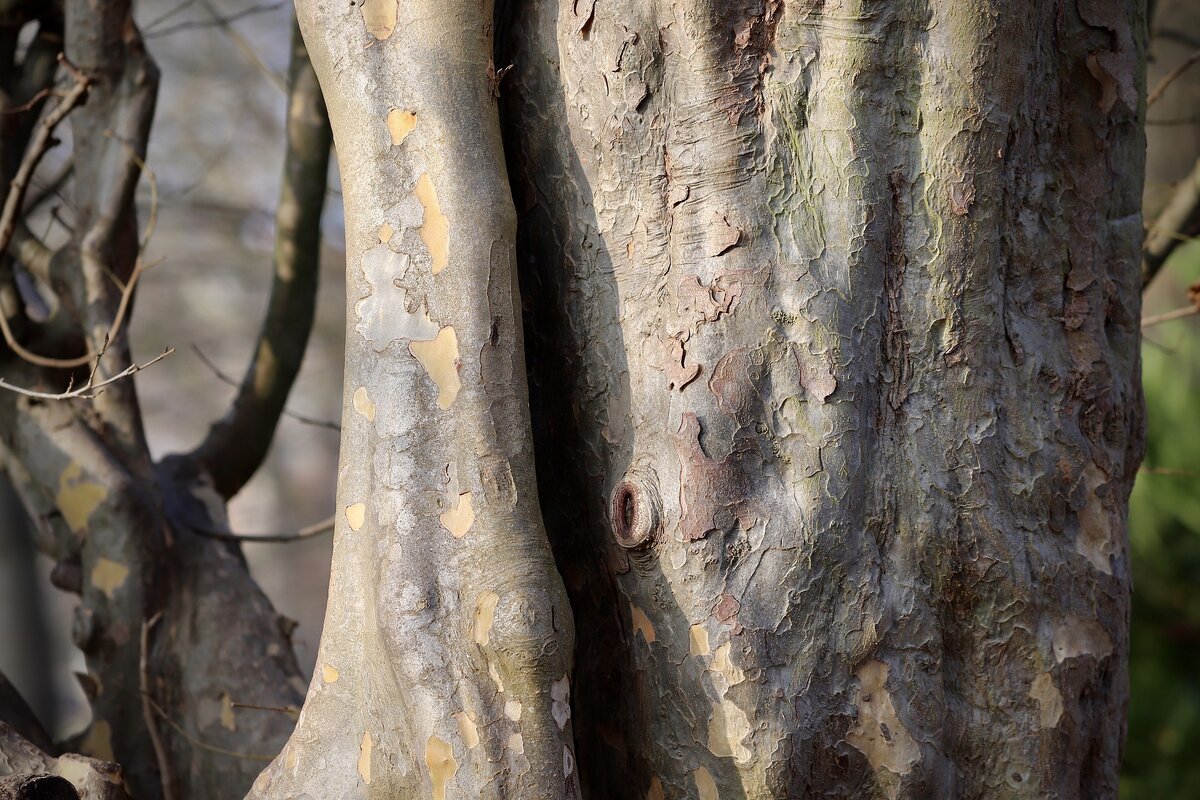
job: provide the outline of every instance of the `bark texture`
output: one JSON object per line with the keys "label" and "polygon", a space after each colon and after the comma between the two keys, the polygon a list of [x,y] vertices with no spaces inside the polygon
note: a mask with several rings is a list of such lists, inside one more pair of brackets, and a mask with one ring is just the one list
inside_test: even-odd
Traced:
{"label": "bark texture", "polygon": [[304,0],[297,12],[329,108],[343,182],[347,249],[347,369],[331,593],[314,676],[303,711],[288,745],[257,783],[251,797],[292,798],[411,797],[550,798],[578,796],[569,707],[572,619],[541,521],[536,490],[513,248],[516,221],[505,173],[495,101],[491,4],[470,0],[367,0],[363,4]]}
{"label": "bark texture", "polygon": [[504,87],[504,130],[520,222],[518,249],[526,301],[538,471],[546,523],[574,608],[578,643],[572,688],[581,783],[588,798],[975,797],[1115,797],[1123,736],[1129,584],[1125,534],[1126,498],[1141,454],[1142,410],[1138,377],[1143,4],[1125,0],[1038,3],[514,0],[500,63],[517,65]]}

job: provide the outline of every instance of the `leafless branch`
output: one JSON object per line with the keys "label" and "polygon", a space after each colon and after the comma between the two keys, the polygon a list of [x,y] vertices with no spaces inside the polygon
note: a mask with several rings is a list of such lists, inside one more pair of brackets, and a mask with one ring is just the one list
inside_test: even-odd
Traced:
{"label": "leafless branch", "polygon": [[1143,248],[1143,287],[1148,286],[1181,242],[1192,241],[1192,234],[1200,224],[1200,160],[1198,160],[1190,173],[1178,185],[1165,206],[1147,232]]}
{"label": "leafless branch", "polygon": [[297,27],[293,28],[283,187],[276,215],[276,245],[270,298],[252,358],[228,412],[212,426],[204,440],[190,456],[212,477],[219,494],[230,498],[251,478],[266,456],[305,353],[315,313],[321,239],[320,222],[324,204],[332,136],[321,91]]}
{"label": "leafless branch", "polygon": [[153,711],[149,675],[149,632],[161,618],[163,612],[159,611],[148,620],[144,620],[141,627],[139,663],[139,681],[143,702],[143,715],[153,747],[158,765],[164,800],[176,800],[173,777],[168,753],[162,740]]}
{"label": "leafless branch", "polygon": [[69,65],[64,57],[60,56],[59,61],[74,78],[74,83],[63,95],[55,106],[43,119],[32,137],[10,186],[0,217],[0,252],[6,251],[13,235],[30,180],[40,161],[52,144],[52,136],[55,128],[81,101],[87,92],[90,85],[89,79]]}
{"label": "leafless branch", "polygon": [[230,757],[255,761],[268,762],[273,760],[274,756],[242,753],[213,745],[199,739],[188,732],[172,719],[160,705],[144,694],[148,703],[155,713],[167,723],[177,733],[193,746],[212,752]]}
{"label": "leafless branch", "polygon": [[1187,58],[1164,76],[1155,86],[1147,98],[1147,109],[1161,98],[1172,83],[1179,78],[1200,60],[1200,50],[1196,50]]}
{"label": "leafless branch", "polygon": [[55,393],[38,391],[15,385],[0,378],[0,389],[37,399],[48,400],[93,399],[99,395],[104,388],[125,378],[130,377],[155,364],[174,353],[174,348],[168,348],[151,360],[140,364],[135,362],[118,373],[98,382],[95,381],[96,372],[104,354],[103,347],[96,359],[88,380],[84,385],[76,388],[69,387],[65,392]]}
{"label": "leafless branch", "polygon": [[[204,365],[220,381],[236,389],[241,389],[241,383],[220,369],[201,349],[198,345],[192,343],[191,348]],[[331,421],[319,419],[300,414],[284,408],[282,415],[293,419],[302,424],[330,430],[337,432],[341,432],[341,425]]]}
{"label": "leafless branch", "polygon": [[[192,20],[178,23],[169,27],[158,29],[151,26],[146,29],[144,35],[146,39],[158,38],[171,35],[186,30],[224,27],[233,22],[247,17],[276,10],[284,6],[286,2],[267,3],[248,7],[226,15],[221,15],[209,2],[201,2],[214,17],[210,20]],[[191,5],[190,2],[184,5]]]}
{"label": "leafless branch", "polygon": [[259,534],[239,534],[192,527],[193,531],[199,535],[224,541],[266,543],[291,543],[317,537],[332,532],[335,526],[335,517],[331,517],[321,522],[292,532]]}

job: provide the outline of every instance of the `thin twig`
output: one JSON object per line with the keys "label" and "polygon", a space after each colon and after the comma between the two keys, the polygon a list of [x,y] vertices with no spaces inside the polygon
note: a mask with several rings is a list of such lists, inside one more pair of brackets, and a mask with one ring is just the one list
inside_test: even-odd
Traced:
{"label": "thin twig", "polygon": [[209,21],[196,20],[181,22],[169,27],[156,30],[147,30],[144,36],[147,40],[166,36],[186,30],[193,29],[202,29],[216,27],[225,27],[230,23],[243,18],[272,11],[280,8],[286,4],[281,0],[280,2],[268,3],[248,7],[224,16],[220,15],[209,3],[204,3],[205,7],[212,13],[214,18]]}
{"label": "thin twig", "polygon": [[152,708],[153,701],[150,690],[149,669],[149,637],[150,631],[162,617],[161,609],[149,619],[143,621],[141,628],[139,664],[139,680],[143,703],[143,714],[158,765],[164,800],[175,800],[174,783],[168,754],[161,737]]}
{"label": "thin twig", "polygon": [[66,391],[59,393],[42,392],[15,385],[0,378],[0,389],[8,390],[27,397],[44,400],[93,399],[100,394],[103,388],[135,374],[153,365],[174,353],[174,348],[169,347],[156,357],[142,364],[133,363],[120,372],[98,383],[94,381],[96,370],[103,355],[103,350],[98,354],[93,368],[86,384],[74,389],[69,385]]}
{"label": "thin twig", "polygon": [[[241,388],[241,383],[221,370],[196,344],[192,343],[191,348],[204,365],[212,372],[217,379],[230,386],[237,389]],[[289,417],[303,424],[341,432],[340,424],[329,421],[306,416],[284,408],[282,415]]]}
{"label": "thin twig", "polygon": [[1180,477],[1200,477],[1200,471],[1186,469],[1162,467],[1154,467],[1143,465],[1139,469],[1139,471],[1147,474]]}
{"label": "thin twig", "polygon": [[1200,314],[1200,308],[1193,306],[1189,306],[1152,316],[1143,318],[1141,322],[1141,328],[1144,330],[1153,326],[1167,322]]}
{"label": "thin twig", "polygon": [[242,753],[206,743],[189,733],[173,720],[167,714],[154,700],[144,695],[152,708],[168,725],[193,746],[215,753],[241,759],[265,762],[271,762],[275,756]]}
{"label": "thin twig", "polygon": [[294,719],[298,718],[300,709],[293,706],[286,706],[278,707],[235,702],[231,701],[230,706],[234,709],[247,709],[258,710],[282,713],[287,715]]}
{"label": "thin twig", "polygon": [[223,541],[262,543],[289,543],[317,537],[329,533],[334,530],[336,517],[330,517],[322,522],[292,532],[259,534],[241,534],[200,528],[192,526],[191,529],[198,535]]}
{"label": "thin twig", "polygon": [[1200,50],[1197,50],[1181,63],[1165,75],[1156,85],[1147,97],[1147,109],[1161,98],[1169,86],[1200,60]]}

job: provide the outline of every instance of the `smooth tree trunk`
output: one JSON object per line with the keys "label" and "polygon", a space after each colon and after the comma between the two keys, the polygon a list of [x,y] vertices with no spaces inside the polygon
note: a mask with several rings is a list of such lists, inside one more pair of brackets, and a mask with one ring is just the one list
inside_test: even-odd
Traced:
{"label": "smooth tree trunk", "polygon": [[[1134,0],[1049,3],[511,0],[493,22],[488,2],[301,1],[300,19],[331,113],[345,187],[348,263],[346,406],[333,579],[317,671],[291,742],[256,784],[252,797],[794,798],[799,797],[1115,797],[1123,736],[1129,582],[1124,513],[1143,438],[1138,366],[1145,17]],[[511,284],[520,272],[524,314]]]}

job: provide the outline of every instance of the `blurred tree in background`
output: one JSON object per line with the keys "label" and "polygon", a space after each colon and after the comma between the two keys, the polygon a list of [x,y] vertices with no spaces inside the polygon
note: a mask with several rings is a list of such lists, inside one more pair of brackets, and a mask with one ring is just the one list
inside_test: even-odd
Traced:
{"label": "blurred tree in background", "polygon": [[[1196,414],[1200,391],[1200,317],[1188,316],[1144,328],[1143,375],[1148,421],[1146,457],[1131,499],[1130,543],[1134,585],[1131,633],[1131,695],[1121,796],[1132,799],[1200,796],[1200,763],[1193,755],[1200,743],[1200,547],[1200,415]],[[1148,246],[1160,241],[1173,251],[1145,293],[1145,320],[1190,306],[1188,287],[1200,279],[1200,244],[1193,239],[1200,231],[1195,215],[1177,215],[1169,226],[1157,223],[1164,206],[1197,207],[1194,174],[1200,155],[1200,65],[1193,66],[1200,55],[1200,4],[1187,0],[1157,0],[1152,23],[1148,86],[1164,86],[1147,113],[1147,179],[1144,214],[1150,231]]]}

